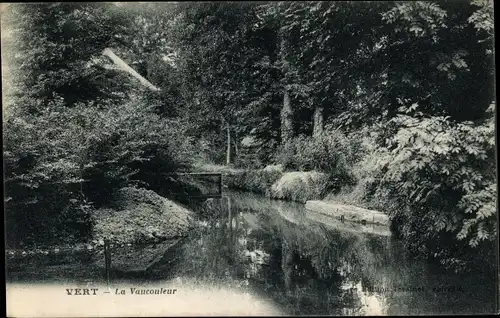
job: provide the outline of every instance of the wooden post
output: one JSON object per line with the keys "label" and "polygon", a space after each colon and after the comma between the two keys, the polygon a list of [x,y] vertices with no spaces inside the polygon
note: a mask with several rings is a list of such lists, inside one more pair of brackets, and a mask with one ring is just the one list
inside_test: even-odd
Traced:
{"label": "wooden post", "polygon": [[105,262],[106,280],[107,284],[107,288],[109,289],[110,275],[111,257],[111,254],[109,244],[109,240],[106,238],[104,241],[104,246]]}

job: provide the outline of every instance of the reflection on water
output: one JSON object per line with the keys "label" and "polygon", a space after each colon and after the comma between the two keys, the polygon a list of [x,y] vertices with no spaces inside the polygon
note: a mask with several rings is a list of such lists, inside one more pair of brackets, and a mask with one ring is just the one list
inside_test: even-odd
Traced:
{"label": "reflection on water", "polygon": [[183,245],[179,261],[164,268],[158,263],[156,270],[166,272],[171,276],[195,279],[202,285],[216,283],[237,288],[273,302],[286,314],[295,315],[309,314],[348,315],[376,315],[489,313],[493,312],[495,303],[494,280],[483,277],[457,277],[453,275],[440,273],[423,263],[406,258],[401,247],[390,237],[343,231],[315,221],[313,216],[307,215],[303,205],[287,202],[273,201],[247,193],[230,192],[224,198],[209,200],[198,209],[200,216],[196,229]]}
{"label": "reflection on water", "polygon": [[[341,224],[305,210],[303,204],[275,201],[248,193],[229,192],[221,199],[208,200],[194,208],[199,216],[194,232],[166,252],[158,247],[144,248],[143,253],[130,254],[126,261],[137,267],[142,258],[154,254],[155,261],[145,270],[126,272],[120,277],[113,273],[112,285],[127,281],[130,285],[174,282],[172,287],[182,289],[179,281],[186,281],[198,288],[230,292],[249,301],[241,306],[252,306],[258,300],[266,304],[261,310],[289,315],[399,315],[491,313],[495,311],[495,277],[467,276],[461,277],[441,272],[422,262],[407,258],[401,246],[390,237],[377,230],[377,234],[364,233],[354,226],[343,230]],[[103,281],[102,265],[77,259],[55,261],[45,258],[36,263],[34,259],[9,264],[9,277],[11,281],[27,279],[52,282],[75,281],[91,285]],[[206,301],[225,298],[214,292],[212,299],[208,297]],[[118,251],[114,251],[112,265],[117,263]],[[197,311],[210,310],[199,305]],[[186,289],[195,296],[193,289]]]}

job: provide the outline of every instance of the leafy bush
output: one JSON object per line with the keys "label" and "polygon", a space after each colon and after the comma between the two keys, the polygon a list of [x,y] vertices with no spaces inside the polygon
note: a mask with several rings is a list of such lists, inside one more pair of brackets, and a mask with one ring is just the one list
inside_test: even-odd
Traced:
{"label": "leafy bush", "polygon": [[[494,116],[490,115],[489,119],[476,123],[469,122],[455,123],[444,117],[423,117],[400,115],[391,120],[384,127],[384,134],[388,129],[397,131],[394,135],[384,140],[368,160],[367,166],[375,178],[371,185],[373,195],[382,201],[392,201],[398,207],[389,211],[395,229],[410,249],[417,254],[439,259],[442,264],[460,270],[471,268],[470,264],[493,264],[494,256],[494,242],[497,236],[495,199],[496,195]],[[494,112],[493,104],[489,111]]]}
{"label": "leafy bush", "polygon": [[353,164],[360,160],[361,152],[361,145],[359,141],[350,139],[340,132],[330,130],[317,137],[310,137],[300,136],[296,138],[291,142],[283,146],[277,156],[277,161],[284,166],[286,170],[305,171],[318,171],[328,173],[336,177],[339,185],[354,183],[354,178],[351,172]]}
{"label": "leafy bush", "polygon": [[[8,225],[7,242],[14,245],[26,243],[45,242],[52,240],[68,240],[89,235],[90,225],[89,205],[81,191],[82,171],[82,154],[84,150],[85,132],[78,123],[79,119],[90,114],[89,109],[83,108],[66,108],[60,99],[55,99],[49,104],[50,108],[42,110],[38,116],[19,114],[15,104],[10,105],[9,113],[13,115],[4,119],[4,151],[6,214]],[[36,105],[36,100],[28,100],[24,101]]]}
{"label": "leafy bush", "polygon": [[239,189],[256,193],[262,194],[271,198],[278,199],[291,200],[301,202],[314,199],[321,199],[331,190],[334,184],[334,179],[331,175],[314,171],[308,172],[283,172],[282,166],[267,166],[263,169],[255,170],[243,170],[228,172],[224,176],[225,184],[230,188]]}
{"label": "leafy bush", "polygon": [[173,175],[168,175],[191,164],[188,154],[189,140],[181,137],[182,129],[175,121],[162,118],[155,114],[145,105],[136,101],[121,105],[76,104],[68,108],[61,99],[53,99],[47,108],[40,111],[38,115],[28,114],[17,111],[26,106],[12,104],[11,115],[5,119],[4,142],[6,201],[6,212],[9,225],[8,241],[14,245],[23,243],[32,244],[38,242],[51,243],[86,239],[90,234],[92,225],[90,214],[92,208],[105,204],[112,196],[115,190],[130,184],[138,184],[154,190],[162,190],[162,195],[171,195],[181,187]]}
{"label": "leafy bush", "polygon": [[268,193],[271,198],[280,199],[286,199],[305,203],[308,200],[315,200],[322,199],[330,188],[331,184],[330,176],[326,174],[313,171],[311,172],[287,172],[278,180],[274,183]]}
{"label": "leafy bush", "polygon": [[190,140],[183,137],[183,127],[174,120],[162,118],[154,113],[152,108],[147,103],[136,100],[121,106],[111,108],[97,118],[98,125],[92,130],[89,137],[91,141],[89,155],[89,162],[84,173],[89,181],[86,188],[88,195],[96,202],[106,202],[115,190],[130,183],[138,184],[166,196],[175,195],[180,187],[173,173],[178,170],[184,170],[188,168],[192,161],[188,153],[190,149]]}

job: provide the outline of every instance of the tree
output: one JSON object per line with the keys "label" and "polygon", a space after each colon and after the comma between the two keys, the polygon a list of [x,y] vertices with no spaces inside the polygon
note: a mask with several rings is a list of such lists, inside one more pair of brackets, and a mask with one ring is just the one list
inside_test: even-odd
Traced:
{"label": "tree", "polygon": [[93,59],[100,55],[103,50],[114,42],[114,34],[120,30],[124,22],[119,16],[112,4],[57,3],[52,5],[42,4],[35,4],[31,5],[21,4],[10,5],[6,14],[7,24],[12,31],[12,37],[16,39],[8,59],[13,69],[19,69],[13,75],[18,86],[18,93],[26,97],[28,92],[30,97],[36,98],[41,103],[40,107],[47,104],[54,95],[61,96],[69,106],[77,100],[114,100],[122,98],[126,91],[117,89],[123,86],[123,74],[104,69]]}
{"label": "tree", "polygon": [[[369,130],[377,135],[371,139],[377,147],[363,165],[372,168],[369,195],[377,197],[381,202],[395,204],[392,215],[394,227],[408,247],[415,255],[438,259],[443,265],[459,270],[469,270],[479,263],[492,264],[493,254],[493,241],[497,234],[492,202],[495,196],[496,178],[494,174],[493,133],[494,91],[493,87],[491,50],[488,32],[471,23],[478,15],[477,6],[449,1],[437,2],[407,2],[397,3],[383,14],[383,24],[377,30],[380,41],[368,54],[369,58],[358,64],[369,80],[359,82],[362,89],[360,102],[344,110],[342,118],[364,124],[375,123]],[[383,76],[370,77],[377,73]]]}
{"label": "tree", "polygon": [[292,72],[290,60],[290,44],[289,34],[294,22],[293,15],[302,9],[303,4],[283,2],[274,3],[270,2],[262,5],[258,7],[259,17],[259,22],[258,26],[263,29],[269,28],[274,31],[275,40],[273,41],[278,44],[275,49],[277,58],[274,63],[275,67],[278,71],[280,88],[282,96],[282,105],[280,113],[281,123],[281,143],[286,144],[290,142],[295,134],[294,127],[294,109],[292,105],[291,96],[293,84],[289,75]]}
{"label": "tree", "polygon": [[265,92],[262,86],[267,84],[268,79],[273,76],[273,71],[269,65],[269,58],[263,58],[262,54],[269,50],[267,43],[259,42],[265,35],[250,27],[256,20],[255,4],[215,3],[179,4],[179,13],[173,33],[178,54],[179,68],[185,82],[186,91],[192,93],[191,102],[186,105],[185,116],[190,119],[194,134],[200,137],[204,134],[219,131],[218,137],[219,143],[226,142],[228,125],[232,135],[236,134],[240,136],[252,130],[251,124],[255,119],[255,113],[250,114],[249,109],[257,110],[256,107],[246,107],[252,105],[257,107]]}
{"label": "tree", "polygon": [[[491,68],[492,59],[485,55],[487,43],[479,43],[474,26],[467,21],[475,9],[468,4],[446,1],[438,2],[399,2],[383,14],[383,24],[375,29],[378,41],[368,52],[365,59],[359,61],[357,70],[366,80],[360,83],[363,93],[370,102],[357,109],[357,122],[370,120],[377,117],[391,118],[400,111],[420,112],[427,114],[450,116],[454,119],[461,120],[480,118],[492,100],[493,93]],[[464,113],[465,108],[470,109],[470,113]],[[377,96],[378,92],[384,93]]]}
{"label": "tree", "polygon": [[7,207],[6,212],[9,224],[8,242],[14,245],[86,240],[92,227],[92,208],[107,203],[115,190],[123,186],[136,184],[157,190],[165,188],[172,189],[178,184],[176,180],[158,178],[157,170],[170,174],[189,165],[184,152],[190,141],[175,134],[184,132],[177,123],[161,118],[153,111],[155,104],[148,101],[142,85],[121,70],[113,69],[109,60],[101,54],[105,48],[121,46],[115,39],[131,26],[114,4],[61,4],[10,5],[7,17],[12,31],[12,37],[19,40],[7,48],[13,86],[8,97],[9,116],[4,119],[5,142],[4,146]]}

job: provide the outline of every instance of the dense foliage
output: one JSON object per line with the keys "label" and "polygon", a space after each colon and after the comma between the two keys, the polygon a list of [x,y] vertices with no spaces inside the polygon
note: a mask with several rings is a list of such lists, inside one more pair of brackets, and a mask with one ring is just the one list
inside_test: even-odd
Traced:
{"label": "dense foliage", "polygon": [[[382,202],[392,201],[393,205],[391,215],[395,222],[396,230],[412,251],[425,255],[439,257],[443,263],[455,265],[462,269],[467,261],[476,261],[481,259],[480,255],[494,259],[492,246],[497,238],[496,215],[496,176],[495,153],[494,117],[492,113],[489,118],[479,123],[466,122],[456,123],[444,117],[415,117],[400,115],[388,122],[397,132],[374,150],[369,158],[363,162],[365,171],[371,178],[369,185],[369,194]],[[467,246],[475,248],[475,253],[471,254]]]}
{"label": "dense foliage", "polygon": [[[8,220],[33,233],[52,231],[56,236],[72,222],[84,224],[82,231],[89,231],[88,212],[94,206],[106,203],[113,191],[132,183],[160,192],[182,188],[177,180],[158,178],[158,172],[172,173],[188,167],[191,161],[211,161],[216,164],[233,163],[246,168],[280,164],[287,170],[326,172],[344,192],[354,188],[357,202],[388,211],[393,221],[393,230],[416,255],[438,259],[444,266],[469,270],[474,262],[493,265],[494,242],[497,238],[495,209],[497,188],[494,131],[493,9],[490,0],[437,1],[385,2],[323,1],[295,2],[239,2],[118,4],[108,3],[12,5],[10,10],[13,43],[4,43],[3,58],[11,64],[5,123],[5,156]],[[108,46],[117,54],[162,91],[147,92],[132,77],[113,67],[99,54]],[[255,175],[256,181],[244,181],[263,193],[279,176]]]}
{"label": "dense foliage", "polygon": [[[4,131],[4,157],[8,235],[8,244],[41,244],[74,241],[89,237],[92,225],[91,213],[93,209],[106,204],[118,188],[133,184],[158,191],[165,195],[177,195],[178,182],[168,174],[187,167],[191,163],[188,155],[189,139],[183,137],[184,129],[179,121],[161,117],[152,97],[122,72],[104,67],[100,55],[103,48],[114,45],[108,26],[118,30],[127,26],[126,21],[116,16],[113,6],[102,4],[58,4],[52,5],[12,6],[12,17],[28,17],[13,22],[12,37],[23,40],[10,45],[12,55],[6,58],[14,72],[11,81],[17,85],[5,104]],[[52,24],[61,25],[64,30],[57,29]],[[55,31],[64,32],[64,37],[57,35]],[[88,19],[89,23],[74,24]]]}
{"label": "dense foliage", "polygon": [[344,184],[351,182],[353,177],[351,172],[355,163],[361,159],[361,145],[359,140],[347,138],[342,132],[328,130],[320,136],[314,137],[308,137],[301,135],[295,138],[291,143],[283,145],[280,150],[277,160],[288,170],[311,171],[315,170],[332,174]]}

